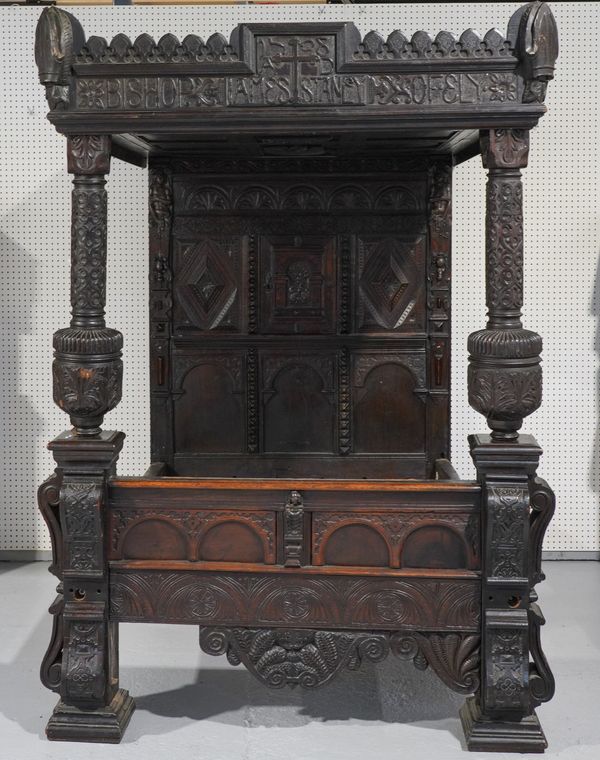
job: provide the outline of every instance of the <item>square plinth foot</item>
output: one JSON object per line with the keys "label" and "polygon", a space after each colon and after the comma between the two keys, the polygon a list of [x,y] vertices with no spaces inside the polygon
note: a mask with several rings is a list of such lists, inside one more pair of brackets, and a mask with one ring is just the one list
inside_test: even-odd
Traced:
{"label": "square plinth foot", "polygon": [[459,712],[466,740],[468,751],[489,752],[543,753],[548,745],[535,711],[520,721],[505,721],[491,720],[482,715],[478,704],[475,698],[469,697]]}
{"label": "square plinth foot", "polygon": [[46,727],[46,734],[48,739],[54,741],[72,741],[110,743],[120,743],[135,707],[134,701],[126,690],[120,689],[116,693],[111,703],[107,706],[87,711],[71,706],[59,701]]}

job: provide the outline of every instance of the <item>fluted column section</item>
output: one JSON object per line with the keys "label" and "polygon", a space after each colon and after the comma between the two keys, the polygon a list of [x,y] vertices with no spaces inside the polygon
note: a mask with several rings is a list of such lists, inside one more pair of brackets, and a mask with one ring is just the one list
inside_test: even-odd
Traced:
{"label": "fluted column section", "polygon": [[488,321],[485,329],[471,334],[468,342],[469,354],[468,393],[471,406],[486,416],[493,440],[516,440],[524,417],[540,407],[542,386],[540,356],[542,341],[539,334],[523,329],[521,318],[523,299],[523,218],[521,169],[527,165],[529,142],[528,130],[496,129],[480,133],[483,164],[488,170],[486,210],[486,294]]}
{"label": "fluted column section", "polygon": [[105,176],[110,170],[110,136],[85,135],[68,137],[68,171],[73,174],[71,248],[71,297],[72,317],[70,327],[57,331],[54,336],[55,360],[53,366],[54,401],[68,413],[77,434],[84,436],[94,436],[99,434],[104,415],[119,403],[122,389],[122,333],[106,327],[104,316],[106,284],[107,197],[105,187]]}

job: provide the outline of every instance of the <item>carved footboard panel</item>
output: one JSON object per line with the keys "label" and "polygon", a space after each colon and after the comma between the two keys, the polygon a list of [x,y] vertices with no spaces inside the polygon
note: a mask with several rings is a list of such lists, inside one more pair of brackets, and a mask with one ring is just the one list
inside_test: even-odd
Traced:
{"label": "carved footboard panel", "polygon": [[430,665],[450,688],[470,694],[478,687],[481,604],[480,557],[480,489],[477,484],[457,482],[224,481],[162,478],[152,481],[137,479],[114,480],[110,483],[106,533],[109,543],[109,616],[113,622],[158,622],[200,625],[200,646],[211,655],[226,654],[232,664],[243,664],[267,686],[301,685],[310,689],[328,682],[341,668],[357,668],[364,659],[379,661],[392,652],[424,669]]}

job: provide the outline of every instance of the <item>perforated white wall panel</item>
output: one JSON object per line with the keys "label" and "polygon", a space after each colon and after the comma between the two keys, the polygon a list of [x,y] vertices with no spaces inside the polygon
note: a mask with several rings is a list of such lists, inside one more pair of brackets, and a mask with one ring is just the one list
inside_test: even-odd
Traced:
{"label": "perforated white wall panel", "polygon": [[[598,361],[597,232],[599,137],[597,40],[600,36],[598,3],[553,3],[561,40],[557,79],[549,86],[549,112],[533,135],[530,168],[525,170],[526,248],[526,325],[544,335],[545,398],[543,408],[525,422],[524,430],[535,434],[545,449],[541,471],[558,493],[558,511],[545,545],[550,550],[597,550],[600,467]],[[0,365],[3,468],[0,502],[0,549],[48,549],[47,531],[35,508],[35,488],[54,468],[44,444],[67,426],[67,418],[51,402],[51,337],[54,329],[68,325],[70,181],[66,169],[64,141],[45,120],[47,107],[33,61],[34,32],[39,8],[0,8],[0,127],[0,320]],[[189,7],[105,7],[73,9],[87,33],[111,37],[119,31],[133,37],[145,31],[157,37],[169,31],[181,37],[192,31],[205,37],[216,30],[226,34],[241,21],[353,20],[362,32],[374,28],[386,34],[395,29],[461,32],[470,25],[482,34],[494,25],[503,31],[516,3],[442,4],[422,5]],[[109,252],[108,323],[125,334],[125,376],[123,402],[107,418],[106,427],[127,431],[127,438],[119,469],[122,474],[142,474],[149,463],[146,314],[147,306],[146,172],[114,161],[109,183]],[[463,476],[473,476],[466,440],[467,433],[486,431],[485,421],[468,407],[466,389],[466,341],[468,333],[484,325],[484,173],[477,159],[459,167],[455,176],[454,276],[453,461]]]}

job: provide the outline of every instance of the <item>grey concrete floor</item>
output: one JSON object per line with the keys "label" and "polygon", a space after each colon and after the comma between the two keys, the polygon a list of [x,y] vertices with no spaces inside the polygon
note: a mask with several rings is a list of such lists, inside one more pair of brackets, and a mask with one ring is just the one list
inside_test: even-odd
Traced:
{"label": "grey concrete floor", "polygon": [[[458,714],[462,698],[448,690],[436,677],[392,657],[380,665],[365,664],[358,673],[347,672],[319,691],[286,690],[272,691],[261,686],[241,668],[230,667],[224,658],[214,658],[199,652],[196,626],[121,625],[121,683],[134,697],[138,705],[121,746],[47,743],[43,728],[57,698],[38,681],[38,667],[50,635],[50,618],[45,612],[54,594],[55,579],[47,573],[47,562],[23,564],[0,563],[0,760],[144,759],[149,760],[357,760],[454,760],[470,758],[509,758],[506,754],[466,754]],[[545,757],[566,760],[600,760],[600,604],[600,562],[547,562],[545,568],[548,578],[538,589],[548,623],[542,631],[545,648],[556,677],[558,691],[553,701],[537,710],[551,747]]]}

